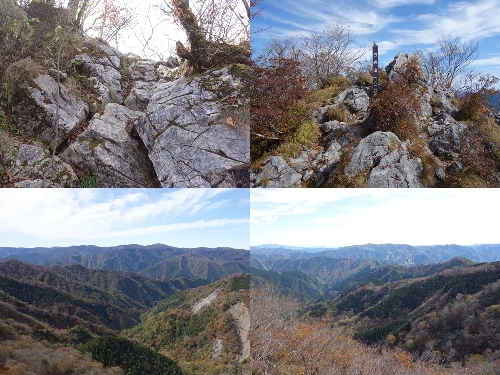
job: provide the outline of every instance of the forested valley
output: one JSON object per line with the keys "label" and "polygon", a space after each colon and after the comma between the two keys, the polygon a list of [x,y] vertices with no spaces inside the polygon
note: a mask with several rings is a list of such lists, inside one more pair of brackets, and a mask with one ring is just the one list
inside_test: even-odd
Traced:
{"label": "forested valley", "polygon": [[[178,249],[155,245],[162,248],[164,261],[170,259],[170,272],[174,275],[176,271],[192,277],[166,276],[161,280],[131,272],[115,270],[108,267],[90,268],[77,264],[43,266],[27,263],[17,259],[0,261],[0,374],[121,374],[125,375],[240,374],[249,370],[249,302],[250,277],[240,270],[248,268],[249,254],[245,257],[241,250],[225,248],[200,250],[200,256],[210,257],[210,261],[218,264],[220,274],[203,272],[199,262],[186,259],[185,254],[195,257],[193,249]],[[87,248],[88,252],[110,251],[119,264],[125,264],[133,252],[139,257],[142,251],[148,253],[152,250],[131,245],[128,252],[122,247],[120,252],[105,248]],[[67,249],[54,248],[52,253],[67,254]],[[2,248],[0,252],[6,257],[12,249]],[[194,278],[193,273],[204,277]]]}
{"label": "forested valley", "polygon": [[[315,265],[306,267],[303,260],[290,261],[282,270],[252,268],[251,313],[252,370],[259,374],[497,374],[500,370],[500,262],[476,263],[463,258],[454,258],[446,262],[414,266],[382,265],[349,269],[346,264],[356,265],[353,259],[338,259],[336,278],[324,276],[336,269],[332,265],[332,259],[310,257]],[[346,274],[342,278],[341,266]]]}

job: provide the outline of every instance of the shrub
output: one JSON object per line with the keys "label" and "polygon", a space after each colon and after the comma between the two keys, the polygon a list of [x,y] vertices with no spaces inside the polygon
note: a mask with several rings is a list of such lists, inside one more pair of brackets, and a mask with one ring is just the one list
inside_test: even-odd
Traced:
{"label": "shrub", "polygon": [[357,77],[355,79],[355,84],[359,86],[370,87],[373,83],[373,78],[369,73],[363,72],[361,73],[359,73]]}
{"label": "shrub", "polygon": [[85,176],[80,180],[80,184],[79,187],[82,188],[97,188],[99,187],[97,179],[95,176]]}
{"label": "shrub", "polygon": [[490,113],[489,103],[491,96],[499,92],[491,87],[498,82],[498,78],[497,78],[488,74],[486,75],[480,75],[477,77],[471,77],[471,83],[466,87],[466,91],[463,97],[459,98],[459,109],[457,119],[461,121],[477,121],[482,117],[486,116]]}
{"label": "shrub", "polygon": [[250,88],[251,122],[251,155],[254,160],[260,158],[264,153],[274,149],[289,138],[297,129],[305,118],[307,113],[305,105],[300,102],[307,94],[305,79],[301,76],[300,64],[297,60],[278,58],[252,65],[252,71]]}
{"label": "shrub", "polygon": [[276,148],[276,153],[286,159],[290,157],[297,157],[302,150],[302,146],[306,146],[311,147],[317,144],[318,139],[319,135],[319,129],[317,125],[312,122],[306,121],[300,125],[296,132],[291,136],[289,140],[283,143]]}
{"label": "shrub", "polygon": [[347,120],[347,115],[346,111],[342,108],[336,107],[329,107],[326,112],[327,117],[329,122],[330,121],[337,120],[342,122],[346,122]]}
{"label": "shrub", "polygon": [[418,87],[415,83],[419,82],[422,76],[421,70],[418,64],[418,60],[414,57],[400,69],[392,82],[387,81],[379,94],[371,101],[370,108],[370,112],[374,117],[378,128],[383,131],[390,131],[396,134],[400,139],[405,140],[416,134],[416,122],[422,114],[421,102],[418,96]]}

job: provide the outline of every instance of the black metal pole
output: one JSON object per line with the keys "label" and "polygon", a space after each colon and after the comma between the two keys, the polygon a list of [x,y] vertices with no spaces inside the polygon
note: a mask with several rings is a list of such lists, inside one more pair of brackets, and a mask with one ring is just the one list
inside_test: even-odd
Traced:
{"label": "black metal pole", "polygon": [[372,48],[373,54],[373,66],[372,70],[373,86],[373,94],[375,95],[378,91],[378,47],[375,41]]}

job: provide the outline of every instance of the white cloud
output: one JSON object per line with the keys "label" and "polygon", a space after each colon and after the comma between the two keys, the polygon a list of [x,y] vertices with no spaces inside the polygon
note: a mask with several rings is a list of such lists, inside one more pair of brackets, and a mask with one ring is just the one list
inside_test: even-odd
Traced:
{"label": "white cloud", "polygon": [[[276,221],[259,226],[252,222],[251,232],[252,246],[264,243],[277,243],[300,246],[342,246],[367,243],[444,244],[449,243],[468,244],[481,243],[500,243],[496,220],[491,220],[490,213],[500,211],[500,193],[496,190],[425,190],[417,191],[387,189],[386,196],[369,195],[362,191],[350,196],[339,194],[339,200],[330,199],[310,212],[300,213],[282,210]],[[308,191],[304,195],[316,195],[317,191]],[[336,197],[338,189],[329,193]],[[276,212],[282,203],[276,203]]]}
{"label": "white cloud", "polygon": [[377,7],[380,8],[391,8],[404,5],[419,4],[430,5],[434,4],[435,0],[375,0],[374,2]]}
{"label": "white cloud", "polygon": [[249,219],[215,219],[210,221],[201,220],[193,222],[184,222],[172,224],[148,226],[140,228],[135,228],[118,231],[113,231],[97,234],[99,235],[93,235],[89,238],[121,238],[131,236],[141,236],[162,233],[197,230],[220,227],[224,228],[232,226],[241,226],[249,223]]}
{"label": "white cloud", "polygon": [[[97,190],[75,189],[71,190],[57,189],[6,189],[0,195],[0,232],[24,235],[44,240],[77,239],[107,237],[111,233],[130,233],[143,227],[154,227],[159,221],[185,228],[205,225],[200,220],[200,215],[215,208],[217,199],[212,199],[229,191],[228,189],[184,189],[152,194],[137,190],[111,190],[101,189]],[[175,221],[182,217],[182,225]],[[230,199],[224,204],[228,205],[232,203]],[[210,225],[218,222],[212,220]]]}
{"label": "white cloud", "polygon": [[473,62],[471,65],[476,66],[485,66],[500,65],[500,54],[493,54],[488,57],[483,59],[479,59]]}

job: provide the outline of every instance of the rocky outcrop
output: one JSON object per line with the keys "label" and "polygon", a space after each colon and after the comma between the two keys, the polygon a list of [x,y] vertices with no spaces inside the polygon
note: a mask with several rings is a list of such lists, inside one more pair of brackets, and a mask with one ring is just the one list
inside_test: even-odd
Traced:
{"label": "rocky outcrop", "polygon": [[363,115],[367,113],[370,102],[367,88],[357,86],[353,86],[343,91],[335,98],[334,105],[339,106],[344,104],[351,113],[359,115]]}
{"label": "rocky outcrop", "polygon": [[[251,174],[251,187],[321,187],[338,186],[380,188],[416,188],[424,186],[449,186],[468,178],[460,175],[472,160],[482,158],[491,164],[480,166],[484,169],[490,168],[490,179],[483,184],[483,176],[476,176],[478,185],[499,186],[500,179],[493,164],[497,164],[492,154],[500,149],[493,137],[483,134],[476,128],[468,129],[466,124],[455,120],[458,111],[454,104],[454,94],[451,90],[441,87],[432,88],[421,74],[408,77],[420,103],[420,109],[411,124],[407,123],[396,132],[409,135],[403,143],[393,132],[380,132],[374,116],[369,115],[370,96],[365,88],[352,86],[322,104],[310,118],[322,133],[316,146],[302,146],[300,154],[285,160],[277,156],[269,157],[258,170]],[[398,54],[386,69],[390,80],[396,81],[407,63],[412,60],[412,55]],[[499,124],[500,113],[490,116]],[[489,119],[489,131],[497,132]],[[331,120],[343,116],[343,121]]]}
{"label": "rocky outcrop", "polygon": [[57,156],[52,156],[46,148],[45,150],[40,142],[33,144],[20,144],[15,146],[10,150],[8,163],[9,167],[7,173],[14,187],[45,188],[57,188],[78,187],[79,181],[72,167]]}
{"label": "rocky outcrop", "polygon": [[[248,187],[250,155],[248,116],[236,116],[250,104],[242,94],[244,71],[239,67],[223,68],[205,73],[196,77],[181,77],[185,71],[178,59],[170,59],[165,62],[156,62],[120,52],[100,42],[88,39],[81,45],[63,73],[51,68],[47,74],[39,74],[16,86],[24,92],[16,94],[14,120],[27,136],[43,141],[38,152],[31,151],[32,165],[23,158],[32,142],[22,148],[18,160],[7,159],[2,155],[1,170],[9,173],[9,177],[1,177],[2,184],[13,186],[73,187],[82,184],[83,179],[104,187]],[[57,109],[58,75],[60,79],[59,115]],[[55,149],[55,157],[49,156]],[[231,73],[233,68],[240,74]],[[55,178],[62,172],[61,179]]]}
{"label": "rocky outcrop", "polygon": [[433,89],[433,99],[435,102],[435,107],[442,110],[449,115],[453,117],[456,117],[458,113],[458,109],[456,107],[453,103],[453,93],[450,89],[446,89],[440,86]]}
{"label": "rocky outcrop", "polygon": [[463,132],[468,128],[465,125],[456,121],[449,115],[444,112],[436,117],[436,121],[428,127],[428,132],[430,136],[429,147],[436,156],[444,157],[448,159],[456,159],[461,149],[462,137]]}
{"label": "rocky outcrop", "polygon": [[124,55],[119,51],[114,49],[102,43],[95,41],[88,41],[87,43],[92,44],[94,48],[98,48],[100,52],[97,57],[95,54],[84,54],[76,55],[73,61],[74,64],[80,66],[79,70],[82,70],[89,75],[89,80],[93,83],[96,90],[101,93],[100,101],[105,102],[112,102],[123,103],[121,80],[122,77],[119,71],[121,64],[121,57]]}
{"label": "rocky outcrop", "polygon": [[190,80],[184,78],[171,82],[159,83],[155,88],[145,114],[135,122],[139,135],[145,144],[159,180],[163,187],[211,187],[210,179],[215,170],[219,175],[225,170],[229,176],[230,171],[248,166],[250,161],[250,150],[248,138],[244,131],[235,126],[227,124],[221,116],[221,107],[220,96],[226,97],[238,92],[242,84],[239,80],[230,74],[226,68]]}
{"label": "rocky outcrop", "polygon": [[303,175],[297,172],[286,163],[284,159],[278,156],[271,156],[266,162],[265,166],[256,175],[251,177],[252,182],[254,187],[280,188],[299,187]]}
{"label": "rocky outcrop", "polygon": [[[39,137],[53,147],[57,147],[67,138],[72,134],[76,127],[86,120],[89,110],[88,105],[78,99],[62,84],[58,101],[58,83],[49,75],[41,74],[30,81],[26,82],[27,87],[23,91],[23,99],[15,105],[15,111],[13,116],[17,124],[30,136]],[[58,102],[59,104],[59,111],[57,112]]]}
{"label": "rocky outcrop", "polygon": [[382,158],[377,166],[374,167],[367,176],[367,183],[366,187],[371,188],[421,188],[420,178],[423,168],[421,160],[418,158],[412,158],[405,150],[397,149]]}
{"label": "rocky outcrop", "polygon": [[347,176],[351,178],[362,172],[369,170],[393,149],[399,146],[400,142],[397,136],[390,132],[382,132],[378,131],[362,139],[354,149],[349,163],[346,170]]}
{"label": "rocky outcrop", "polygon": [[409,62],[412,55],[410,54],[399,53],[399,54],[395,56],[393,60],[385,69],[387,74],[391,80],[395,79],[395,78],[402,69],[404,65],[408,63]]}
{"label": "rocky outcrop", "polygon": [[146,151],[133,126],[133,121],[143,113],[132,111],[115,103],[109,103],[102,115],[96,114],[87,129],[61,154],[62,158],[76,166],[85,173],[96,177],[100,187],[151,187],[155,186],[156,177],[151,162],[148,158]]}

